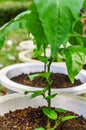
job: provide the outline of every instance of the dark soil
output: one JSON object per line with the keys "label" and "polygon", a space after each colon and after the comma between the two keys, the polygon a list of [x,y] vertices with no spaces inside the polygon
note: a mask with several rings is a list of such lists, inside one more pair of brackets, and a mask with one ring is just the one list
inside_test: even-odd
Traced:
{"label": "dark soil", "polygon": [[[42,109],[41,107],[35,108],[29,107],[27,108],[26,108],[22,110],[17,110],[13,112],[11,112],[11,111],[3,116],[0,116],[0,130],[34,130],[35,128],[44,127],[45,129],[46,130],[47,118],[44,114],[43,115]],[[57,130],[86,130],[86,119],[81,116],[78,117],[73,119],[71,119],[60,124],[58,128],[54,129]],[[75,113],[67,111],[67,113],[63,115],[76,115]],[[51,126],[52,128],[55,122],[51,120]],[[61,113],[58,113],[58,115],[61,115]]]}
{"label": "dark soil", "polygon": [[86,71],[86,64],[84,64],[83,69],[85,69]]}
{"label": "dark soil", "polygon": [[[76,80],[75,78],[74,84],[71,84],[71,83],[67,75],[58,73],[52,73],[51,76],[52,83],[51,87],[54,88],[65,88],[77,86],[82,84],[80,80],[78,79]],[[31,82],[28,76],[28,74],[26,74],[22,73],[22,74],[12,78],[10,79],[16,82],[24,85],[38,87],[42,87],[42,88],[46,86],[47,84],[46,80],[42,77],[37,77],[32,81]]]}

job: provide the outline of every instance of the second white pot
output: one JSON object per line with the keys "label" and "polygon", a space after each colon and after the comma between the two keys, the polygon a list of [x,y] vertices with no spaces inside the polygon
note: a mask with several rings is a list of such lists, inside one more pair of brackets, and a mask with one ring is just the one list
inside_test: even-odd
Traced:
{"label": "second white pot", "polygon": [[[29,99],[29,97],[28,99],[29,95],[27,95],[15,93],[16,94],[5,95],[7,96],[1,97],[0,98],[0,115],[2,115],[9,112],[10,111],[15,111],[16,109],[20,109],[27,108],[29,106],[36,107],[40,106],[44,106],[47,105],[46,101],[40,96],[41,97],[37,97],[33,99]],[[52,101],[52,107],[64,108],[64,109],[75,112],[76,113],[85,117],[86,117],[86,98],[83,98],[79,96],[72,96],[65,94],[67,95],[60,94],[62,95],[57,95]]]}
{"label": "second white pot", "polygon": [[[22,73],[27,73],[29,74],[31,72],[36,72],[43,71],[44,69],[44,64],[40,63],[20,63],[22,64],[17,64],[6,67],[4,69],[0,70],[0,83],[9,89],[14,90],[14,91],[22,93],[23,92],[26,90],[38,90],[43,88],[40,88],[29,86],[24,85],[16,83],[9,79],[11,78],[18,75]],[[81,85],[69,88],[57,89],[52,89],[52,92],[63,93],[77,94],[81,94],[85,92],[86,92],[86,74],[85,74],[86,72],[83,70],[81,70],[79,74],[76,77],[76,79],[79,79],[84,83]],[[51,71],[53,71],[54,73],[58,73],[56,72],[67,74],[67,70],[65,64],[66,63],[55,63],[57,64],[52,64],[51,67]]]}

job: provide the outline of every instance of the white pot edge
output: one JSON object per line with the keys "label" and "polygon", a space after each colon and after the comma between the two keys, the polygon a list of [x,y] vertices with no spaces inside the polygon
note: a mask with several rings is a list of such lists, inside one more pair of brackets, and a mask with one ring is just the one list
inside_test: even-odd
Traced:
{"label": "white pot edge", "polygon": [[[41,97],[37,97],[33,99],[29,99],[27,94],[26,96],[23,94],[16,93],[14,94],[7,95],[1,98],[0,99],[0,115],[4,115],[2,114],[9,112],[9,110],[14,111],[16,109],[22,109],[26,107],[31,106],[35,107],[42,106],[46,105],[46,104],[45,100]],[[66,94],[66,95],[63,94],[59,95],[61,94],[58,95],[53,99],[52,104],[53,107],[58,107],[63,108],[68,110],[73,111],[80,115],[84,115],[82,116],[86,117],[86,98],[83,98],[79,96],[71,96]]]}
{"label": "white pot edge", "polygon": [[[39,90],[39,88],[34,87],[36,88],[29,86],[30,87],[23,85],[19,84],[12,81],[8,78],[7,78],[6,74],[8,71],[17,67],[21,67],[26,66],[27,68],[28,65],[32,65],[31,66],[35,64],[36,65],[43,65],[43,63],[18,63],[20,64],[11,65],[7,67],[3,68],[5,69],[0,70],[0,78],[1,76],[0,80],[1,84],[8,88],[8,89],[12,89],[14,91],[21,92],[19,93],[26,91],[24,90],[29,90],[27,89],[32,90]],[[83,83],[82,85],[70,88],[60,89],[58,89],[58,93],[66,93],[77,94],[81,94],[85,92],[86,92],[86,83]],[[52,64],[55,66],[59,66],[57,65],[63,66],[66,64],[64,63],[60,63],[56,64]],[[86,77],[86,71],[82,70],[81,71],[80,73],[83,73]],[[57,89],[52,89],[52,92],[55,92],[56,90]],[[8,83],[8,86],[5,84]]]}
{"label": "white pot edge", "polygon": [[19,47],[20,46],[22,50],[28,50],[26,49],[32,50],[36,47],[35,46],[33,42],[33,40],[24,40],[26,41],[22,41],[19,43]]}
{"label": "white pot edge", "polygon": [[[42,63],[41,61],[34,59],[32,59],[32,55],[31,52],[32,54],[32,50],[25,50],[21,52],[18,54],[18,56],[19,60],[23,62],[27,62],[25,63],[29,62],[33,62]],[[24,56],[29,53],[30,53],[31,55],[29,55],[29,57]]]}

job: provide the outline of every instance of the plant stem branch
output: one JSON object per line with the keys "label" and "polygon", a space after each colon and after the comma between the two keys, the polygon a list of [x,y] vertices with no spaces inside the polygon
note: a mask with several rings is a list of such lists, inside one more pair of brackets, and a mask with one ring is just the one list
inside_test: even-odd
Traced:
{"label": "plant stem branch", "polygon": [[[46,71],[47,66],[45,62],[44,64],[44,72],[46,72]],[[44,57],[46,57],[46,50],[44,46]]]}

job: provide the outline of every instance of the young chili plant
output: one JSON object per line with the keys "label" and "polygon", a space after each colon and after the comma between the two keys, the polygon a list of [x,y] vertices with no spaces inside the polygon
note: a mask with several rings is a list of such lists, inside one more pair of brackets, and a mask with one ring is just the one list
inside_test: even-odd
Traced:
{"label": "young chili plant", "polygon": [[[56,93],[52,94],[51,91],[51,86],[52,82],[50,78],[51,73],[50,70],[46,70],[48,71],[43,73],[38,74],[34,74],[29,76],[29,77],[31,81],[35,78],[39,76],[41,76],[41,77],[46,79],[47,83],[47,85],[44,89],[43,87],[43,90],[35,91],[25,91],[25,94],[32,93],[30,97],[30,98],[34,98],[38,96],[43,96],[43,97],[47,102],[47,106],[46,108],[42,108],[43,113],[47,116],[47,121],[46,130],[54,130],[63,122],[70,119],[78,117],[76,116],[64,116],[64,113],[68,112],[67,111],[63,109],[59,108],[52,108],[52,99],[58,94]],[[55,121],[54,122],[54,124],[52,128],[51,126],[51,120]],[[37,128],[34,130],[44,130],[44,128]],[[59,117],[58,112],[61,113],[62,113]]]}

